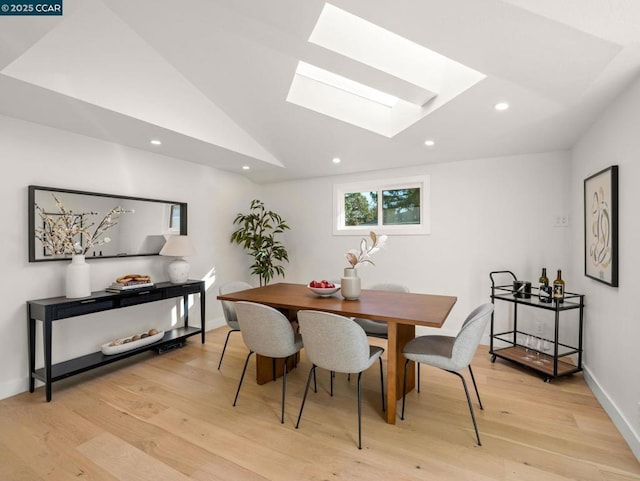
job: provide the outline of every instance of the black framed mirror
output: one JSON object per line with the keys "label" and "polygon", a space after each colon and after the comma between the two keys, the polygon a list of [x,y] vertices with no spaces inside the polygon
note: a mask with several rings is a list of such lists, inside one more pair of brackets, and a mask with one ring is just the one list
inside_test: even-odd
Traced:
{"label": "black framed mirror", "polygon": [[[107,230],[110,242],[92,247],[85,254],[87,259],[98,258],[113,258],[158,255],[165,242],[166,235],[187,235],[187,204],[182,202],[108,194],[30,185],[28,189],[28,238],[29,262],[52,261],[70,259],[70,255],[52,253],[37,237],[37,230],[44,226],[43,214],[53,218],[60,215],[60,209],[55,199],[81,223],[86,222],[97,223],[115,207],[121,207],[126,213],[119,215],[116,223]],[[82,217],[92,212],[92,218],[85,221]],[[78,242],[82,242],[80,235]]]}

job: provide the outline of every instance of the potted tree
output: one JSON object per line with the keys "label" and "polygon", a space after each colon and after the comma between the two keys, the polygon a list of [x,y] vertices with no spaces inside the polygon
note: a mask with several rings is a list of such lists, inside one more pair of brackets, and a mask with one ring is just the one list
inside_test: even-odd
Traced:
{"label": "potted tree", "polygon": [[263,202],[255,198],[250,204],[250,212],[246,214],[238,213],[233,223],[239,227],[231,235],[230,241],[242,246],[255,261],[251,266],[251,273],[259,276],[260,286],[266,285],[276,275],[284,276],[283,260],[288,262],[288,252],[282,243],[276,239],[276,235],[281,234],[286,230],[290,228],[278,213],[266,210]]}

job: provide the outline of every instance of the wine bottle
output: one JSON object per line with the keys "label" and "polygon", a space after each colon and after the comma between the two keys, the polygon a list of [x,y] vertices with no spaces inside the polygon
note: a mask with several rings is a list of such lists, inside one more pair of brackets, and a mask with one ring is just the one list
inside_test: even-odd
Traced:
{"label": "wine bottle", "polygon": [[564,299],[565,289],[565,282],[562,280],[561,271],[559,268],[557,272],[557,277],[553,283],[553,297],[557,302],[562,303]]}
{"label": "wine bottle", "polygon": [[542,268],[542,273],[539,279],[539,298],[541,302],[547,303],[551,302],[551,289],[549,285],[549,280],[546,272],[546,268]]}

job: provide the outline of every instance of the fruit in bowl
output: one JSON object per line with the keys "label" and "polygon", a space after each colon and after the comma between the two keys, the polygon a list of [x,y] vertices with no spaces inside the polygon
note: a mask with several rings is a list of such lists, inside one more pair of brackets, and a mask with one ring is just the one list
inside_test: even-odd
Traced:
{"label": "fruit in bowl", "polygon": [[318,281],[312,280],[307,286],[313,293],[321,297],[328,297],[332,295],[337,292],[340,288],[340,284],[335,284],[325,280]]}

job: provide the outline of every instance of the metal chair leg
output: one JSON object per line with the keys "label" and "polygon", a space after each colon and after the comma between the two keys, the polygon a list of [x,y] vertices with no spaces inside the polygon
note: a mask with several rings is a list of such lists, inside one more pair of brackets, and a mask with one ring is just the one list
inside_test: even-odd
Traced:
{"label": "metal chair leg", "polygon": [[315,369],[313,369],[313,373],[314,387],[314,393],[317,393],[317,382],[316,373]]}
{"label": "metal chair leg", "polygon": [[330,396],[333,397],[333,383],[335,375],[334,371],[331,371],[330,374]]}
{"label": "metal chair leg", "polygon": [[421,385],[420,378],[420,363],[417,363],[417,392],[420,393],[420,383]]}
{"label": "metal chair leg", "polygon": [[225,342],[223,348],[218,367],[218,370],[220,370],[221,366],[229,339],[230,334],[233,332],[241,332],[237,329],[233,329],[228,331]]}
{"label": "metal chair leg", "polygon": [[381,387],[382,401],[382,411],[385,412],[386,410],[385,401],[384,382],[383,365],[381,357],[379,358],[380,372]]}
{"label": "metal chair leg", "polygon": [[304,394],[300,409],[298,418],[295,426],[296,430],[299,426],[302,414],[306,399],[312,375],[313,374],[315,381],[315,371],[316,367],[317,366],[313,365],[309,372],[308,379],[306,385]]}
{"label": "metal chair leg", "polygon": [[469,365],[469,369],[471,376],[471,377],[476,394],[479,404],[480,409],[483,410],[483,406],[481,401],[479,393],[475,379],[471,366],[472,365]]}
{"label": "metal chair leg", "polygon": [[358,411],[358,449],[362,449],[361,442],[361,378],[362,372],[359,372],[357,380],[357,389]]}
{"label": "metal chair leg", "polygon": [[283,374],[282,395],[281,421],[282,425],[284,422],[285,407],[286,387],[287,365],[288,357],[284,359]]}
{"label": "metal chair leg", "polygon": [[237,400],[240,390],[246,371],[250,356],[254,353],[251,350],[247,356],[241,376],[237,390],[234,400],[233,405],[234,407],[236,404]]}
{"label": "metal chair leg", "polygon": [[447,371],[457,375],[461,379],[465,392],[474,427],[477,439],[477,444],[481,447],[481,443],[479,434],[476,421],[472,404],[468,389],[467,384],[464,378],[460,373],[453,371]]}
{"label": "metal chair leg", "polygon": [[[410,361],[407,359],[405,362],[404,370],[403,383],[403,396],[401,414],[400,420],[404,420],[405,403],[406,397],[407,372],[408,365]],[[418,365],[419,367],[419,362]]]}

